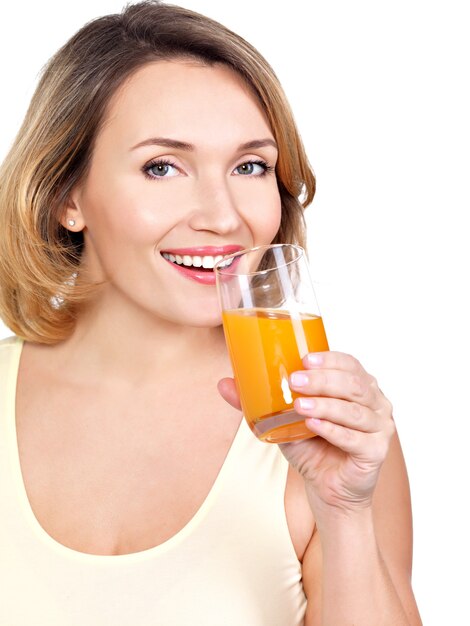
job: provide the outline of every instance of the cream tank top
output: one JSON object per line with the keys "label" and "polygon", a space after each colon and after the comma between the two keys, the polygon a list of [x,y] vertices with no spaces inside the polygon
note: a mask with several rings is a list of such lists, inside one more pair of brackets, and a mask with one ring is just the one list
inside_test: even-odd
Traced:
{"label": "cream tank top", "polygon": [[258,442],[243,419],[217,479],[195,516],[176,535],[154,548],[127,555],[105,556],[87,554],[65,547],[46,533],[35,517],[29,503],[22,478],[16,435],[15,408],[16,383],[23,341],[14,337],[0,342],[0,626],[300,626],[303,622],[306,604],[301,577],[301,568],[293,547],[285,517],[284,496],[288,465],[277,446]]}

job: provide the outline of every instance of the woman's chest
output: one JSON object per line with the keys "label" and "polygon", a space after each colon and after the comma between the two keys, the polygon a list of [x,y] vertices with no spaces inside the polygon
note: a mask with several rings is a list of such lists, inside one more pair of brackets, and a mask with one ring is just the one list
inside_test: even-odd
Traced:
{"label": "woman's chest", "polygon": [[78,551],[97,554],[121,554],[141,551],[159,545],[177,533],[191,520],[211,490],[234,438],[241,418],[240,414],[215,395],[187,390],[185,394],[171,403],[165,402],[161,394],[141,395],[129,401],[128,394],[116,393],[113,398],[81,395],[79,402],[69,400],[78,396],[76,391],[49,393],[47,400],[42,392],[31,389],[26,400],[19,393],[17,405],[17,429],[19,452],[24,484],[34,514],[45,531],[60,543]]}

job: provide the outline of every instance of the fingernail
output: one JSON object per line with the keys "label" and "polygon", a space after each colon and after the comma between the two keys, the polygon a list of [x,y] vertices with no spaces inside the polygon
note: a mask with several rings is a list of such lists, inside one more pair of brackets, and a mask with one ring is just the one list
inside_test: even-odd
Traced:
{"label": "fingernail", "polygon": [[308,364],[310,367],[314,367],[322,365],[323,361],[323,358],[321,354],[317,353],[309,353],[307,356],[307,360]]}
{"label": "fingernail", "polygon": [[298,373],[293,373],[290,377],[290,381],[292,386],[299,387],[305,386],[308,382],[308,377],[306,374],[297,372]]}
{"label": "fingernail", "polygon": [[311,427],[316,430],[317,429],[322,426],[322,420],[318,418],[308,418],[305,420],[306,422],[307,427]]}
{"label": "fingernail", "polygon": [[303,410],[308,410],[310,411],[314,409],[315,405],[315,400],[312,398],[299,398],[295,401],[298,403],[300,409]]}

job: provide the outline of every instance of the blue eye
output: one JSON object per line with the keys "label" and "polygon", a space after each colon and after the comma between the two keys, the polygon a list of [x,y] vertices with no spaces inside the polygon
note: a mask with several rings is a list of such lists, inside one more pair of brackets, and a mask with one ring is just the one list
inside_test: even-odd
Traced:
{"label": "blue eye", "polygon": [[145,165],[143,168],[144,173],[151,179],[162,178],[167,178],[177,176],[179,173],[175,165],[167,160],[153,160]]}
{"label": "blue eye", "polygon": [[[176,165],[167,159],[156,159],[149,162],[143,166],[142,171],[148,178],[154,180],[179,176],[180,172]],[[236,167],[234,171],[238,176],[260,177],[274,171],[274,167],[268,166],[263,160],[254,160],[245,162]]]}
{"label": "blue eye", "polygon": [[274,167],[269,167],[264,161],[258,160],[260,161],[250,161],[243,163],[236,168],[235,167],[235,171],[238,175],[249,176],[264,176],[266,173],[274,171]]}

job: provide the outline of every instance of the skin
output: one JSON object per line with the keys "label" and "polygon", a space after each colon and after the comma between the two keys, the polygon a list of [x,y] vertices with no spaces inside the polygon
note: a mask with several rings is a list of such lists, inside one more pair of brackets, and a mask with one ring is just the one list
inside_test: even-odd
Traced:
{"label": "skin", "polygon": [[[17,429],[24,480],[33,511],[46,532],[65,545],[81,551],[99,554],[119,554],[146,549],[170,538],[194,515],[213,483],[240,422],[239,404],[224,343],[215,288],[197,284],[179,275],[159,253],[163,250],[185,246],[237,244],[244,248],[271,242],[279,228],[281,209],[275,174],[247,164],[261,159],[274,169],[278,153],[271,144],[248,151],[238,147],[251,140],[274,139],[263,110],[238,76],[225,67],[177,61],[152,63],[137,71],[113,97],[102,130],[97,139],[88,176],[72,193],[63,214],[64,227],[85,232],[85,254],[81,271],[105,283],[98,297],[80,315],[71,338],[52,347],[26,343],[20,365],[17,400]],[[303,395],[295,403],[318,438],[280,446],[291,466],[286,489],[286,511],[293,544],[302,563],[304,586],[308,600],[306,625],[379,624],[411,626],[421,624],[409,580],[411,569],[411,516],[406,472],[394,426],[391,407],[374,380],[352,356],[334,352],[307,356],[302,370],[291,377],[291,388]],[[156,136],[193,144],[192,151],[157,145],[133,146]],[[151,180],[142,170],[155,158],[170,160],[173,166],[153,167]],[[81,398],[75,412],[65,421],[62,408],[70,397]],[[190,380],[192,393],[180,394]],[[218,381],[219,396],[208,381]],[[221,416],[208,422],[206,414]],[[393,514],[393,532],[388,528]]]}

